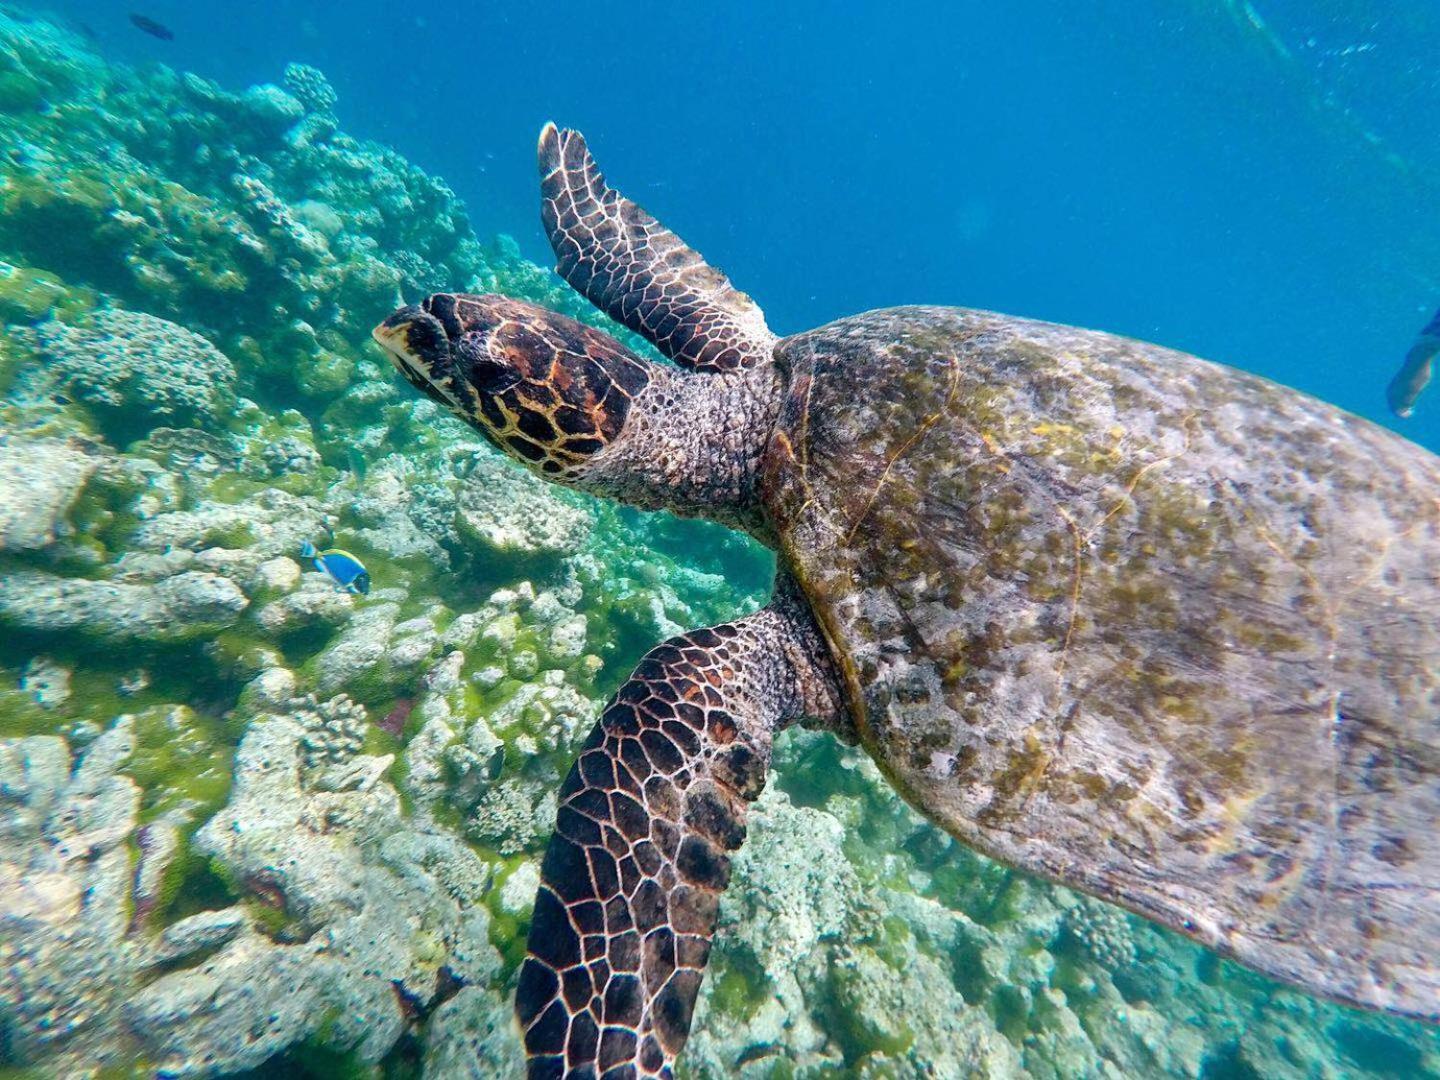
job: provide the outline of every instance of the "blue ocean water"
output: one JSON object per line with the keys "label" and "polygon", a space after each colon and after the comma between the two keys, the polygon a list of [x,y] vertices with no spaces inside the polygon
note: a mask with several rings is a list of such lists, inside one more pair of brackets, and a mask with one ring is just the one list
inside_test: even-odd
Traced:
{"label": "blue ocean water", "polygon": [[[534,139],[547,119],[582,130],[609,179],[730,275],[784,335],[880,305],[957,304],[1120,332],[1247,369],[1334,402],[1440,451],[1440,385],[1403,421],[1386,410],[1385,386],[1440,301],[1440,6],[1415,0],[1252,0],[999,4],[579,5],[45,0],[64,32],[0,9],[0,1076],[486,1077],[521,1073],[511,1009],[559,785],[606,700],[653,643],[752,610],[767,598],[775,557],[722,528],[619,508],[539,484],[402,382],[368,335],[400,298],[474,281],[599,321],[557,278],[538,219]],[[1440,1077],[1440,1028],[1341,1006],[1250,972],[1142,919],[980,858],[906,807],[862,753],[818,732],[787,731],[734,873],[681,1077],[1324,1077]],[[344,591],[304,558],[312,547],[343,550],[371,587]]]}
{"label": "blue ocean water", "polygon": [[[147,0],[142,11],[175,31],[171,42],[136,33],[122,4],[77,1],[53,6],[89,26],[114,55],[184,66],[236,87],[270,79],[291,59],[314,63],[334,81],[346,129],[386,141],[449,181],[471,208],[478,230],[511,232],[533,258],[549,258],[536,220],[532,140],[546,119],[583,129],[611,178],[762,303],[773,327],[785,334],[875,306],[924,302],[974,306],[1122,332],[1259,372],[1373,418],[1388,420],[1382,390],[1414,335],[1440,304],[1440,64],[1440,8],[1420,0],[1193,0],[1167,5],[1036,3],[710,5],[703,8],[647,1],[607,14],[573,4],[458,3],[435,9],[361,0],[209,5]],[[1429,406],[1401,429],[1415,440],[1440,448],[1440,406]]]}

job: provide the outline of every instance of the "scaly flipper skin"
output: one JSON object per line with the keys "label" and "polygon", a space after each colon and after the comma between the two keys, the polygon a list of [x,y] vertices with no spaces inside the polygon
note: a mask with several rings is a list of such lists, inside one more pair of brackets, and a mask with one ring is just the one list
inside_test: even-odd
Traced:
{"label": "scaly flipper skin", "polygon": [[799,717],[835,718],[840,693],[811,617],[790,588],[782,587],[770,606],[744,619],[677,637],[651,650],[607,707],[562,789],[555,833],[547,851],[516,1002],[533,1079],[669,1077],[686,1038],[730,868],[729,856],[744,838],[746,807],[762,790],[774,733]]}
{"label": "scaly flipper skin", "polygon": [[644,336],[675,362],[692,370],[725,372],[769,362],[775,341],[758,306],[643,209],[607,186],[580,133],[547,124],[541,133],[538,150],[542,189],[542,221],[557,258],[557,273],[608,315]]}

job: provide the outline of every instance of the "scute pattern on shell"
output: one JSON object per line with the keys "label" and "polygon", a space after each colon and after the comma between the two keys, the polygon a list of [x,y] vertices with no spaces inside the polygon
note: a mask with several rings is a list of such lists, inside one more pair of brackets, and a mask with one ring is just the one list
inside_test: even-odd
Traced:
{"label": "scute pattern on shell", "polygon": [[861,738],[901,792],[926,814],[987,855],[1128,906],[1267,973],[1348,1002],[1434,1019],[1440,1010],[1440,682],[1440,461],[1376,426],[1253,376],[1110,335],[958,309],[910,308],[866,313],[784,341],[778,355],[793,372],[790,394],[764,464],[765,495],[787,561],[809,595],[843,670]]}

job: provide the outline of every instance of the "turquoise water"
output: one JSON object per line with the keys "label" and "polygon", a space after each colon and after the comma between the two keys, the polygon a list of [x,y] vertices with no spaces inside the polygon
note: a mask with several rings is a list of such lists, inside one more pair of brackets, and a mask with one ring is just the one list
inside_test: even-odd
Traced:
{"label": "turquoise water", "polygon": [[[504,292],[618,331],[554,275],[536,212],[533,139],[548,118],[583,129],[609,177],[730,274],[783,335],[877,305],[957,303],[1112,330],[1226,361],[1318,395],[1440,450],[1440,393],[1402,422],[1387,412],[1384,387],[1440,301],[1439,13],[1422,4],[1180,2],[1157,14],[1118,3],[756,9],[634,5],[624,15],[474,5],[397,14],[392,4],[293,5],[146,5],[159,37],[107,2],[0,8],[0,909],[0,1074],[31,1076],[512,1076],[524,1071],[510,1005],[559,784],[606,699],[654,642],[764,604],[775,560],[757,544],[717,526],[628,510],[539,482],[412,391],[369,339],[393,307],[439,289]],[[1435,1027],[1348,1009],[1266,980],[1133,916],[982,860],[907,809],[861,752],[799,729],[784,734],[726,898],[681,1077],[1440,1077]],[[370,593],[348,594],[299,555],[304,543],[352,552],[370,571]]]}

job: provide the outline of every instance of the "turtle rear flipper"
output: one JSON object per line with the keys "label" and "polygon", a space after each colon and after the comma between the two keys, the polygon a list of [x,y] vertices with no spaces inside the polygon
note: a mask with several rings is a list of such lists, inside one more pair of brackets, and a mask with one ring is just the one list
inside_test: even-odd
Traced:
{"label": "turtle rear flipper", "polygon": [[542,222],[557,258],[557,272],[605,313],[645,337],[676,363],[691,369],[720,372],[750,367],[770,361],[775,340],[758,305],[643,209],[606,185],[579,131],[557,129],[553,122],[542,129],[538,150],[542,189]]}
{"label": "turtle rear flipper", "polygon": [[774,733],[801,716],[827,718],[838,710],[838,688],[826,664],[818,630],[790,591],[782,590],[775,603],[745,619],[674,638],[650,651],[604,711],[561,790],[555,832],[548,847],[516,998],[532,1078],[669,1077],[688,1032],[730,868],[730,854],[744,840],[746,807],[762,790]]}

